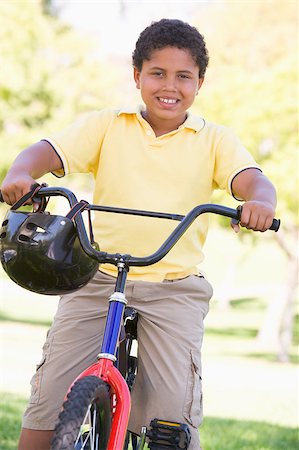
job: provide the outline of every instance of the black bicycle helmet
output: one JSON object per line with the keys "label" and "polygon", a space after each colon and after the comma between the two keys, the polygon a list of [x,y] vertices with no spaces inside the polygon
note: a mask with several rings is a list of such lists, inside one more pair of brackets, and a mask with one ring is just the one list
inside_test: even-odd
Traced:
{"label": "black bicycle helmet", "polygon": [[16,211],[12,209],[7,212],[0,231],[0,254],[2,266],[10,278],[16,283],[26,289],[38,293],[52,295],[60,295],[78,290],[82,287],[95,275],[99,266],[98,262],[87,255],[83,250],[80,244],[75,225],[71,219],[67,217],[41,212],[32,212]]}

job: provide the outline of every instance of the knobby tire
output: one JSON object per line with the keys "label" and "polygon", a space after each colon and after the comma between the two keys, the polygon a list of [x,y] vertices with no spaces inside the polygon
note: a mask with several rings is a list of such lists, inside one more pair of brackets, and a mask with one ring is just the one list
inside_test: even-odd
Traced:
{"label": "knobby tire", "polygon": [[[95,376],[88,376],[80,379],[73,386],[64,403],[62,411],[59,416],[59,420],[56,426],[51,445],[51,450],[106,450],[110,432],[111,424],[111,402],[109,390],[109,386],[102,380]],[[91,410],[91,420],[87,421],[92,423],[90,429],[85,423],[87,415]]]}

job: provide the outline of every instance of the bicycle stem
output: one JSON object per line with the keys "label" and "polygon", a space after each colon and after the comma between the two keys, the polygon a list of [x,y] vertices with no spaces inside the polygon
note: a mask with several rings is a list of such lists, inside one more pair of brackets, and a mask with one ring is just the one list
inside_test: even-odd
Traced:
{"label": "bicycle stem", "polygon": [[115,292],[110,296],[108,312],[106,321],[106,325],[100,354],[99,357],[104,356],[113,359],[116,355],[118,345],[120,329],[119,325],[122,321],[124,310],[127,303],[124,293],[128,269],[122,261],[117,265],[118,269],[118,275],[117,275]]}

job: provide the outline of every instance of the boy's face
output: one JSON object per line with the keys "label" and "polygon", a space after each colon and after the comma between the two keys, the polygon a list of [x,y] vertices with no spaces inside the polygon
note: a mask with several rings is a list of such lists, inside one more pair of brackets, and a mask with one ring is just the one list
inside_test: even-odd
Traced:
{"label": "boy's face", "polygon": [[203,82],[203,78],[199,78],[199,68],[188,50],[171,47],[166,47],[152,52],[150,60],[144,60],[141,71],[134,67],[134,78],[136,83],[136,87],[141,90],[141,95],[146,107],[146,119],[156,125],[163,127],[163,124],[173,125],[173,129],[177,128],[186,118],[186,111],[192,104]]}

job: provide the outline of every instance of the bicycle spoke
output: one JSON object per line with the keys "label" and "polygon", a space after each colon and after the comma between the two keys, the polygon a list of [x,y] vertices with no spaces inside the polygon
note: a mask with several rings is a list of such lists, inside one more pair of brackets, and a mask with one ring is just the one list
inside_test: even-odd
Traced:
{"label": "bicycle spoke", "polygon": [[91,404],[87,411],[83,422],[81,426],[80,432],[79,432],[75,442],[75,450],[99,450],[99,436],[96,428],[97,416],[96,408],[92,410]]}
{"label": "bicycle spoke", "polygon": [[92,446],[91,450],[98,450],[94,447],[94,443],[95,443],[97,448],[96,433],[96,411],[94,408],[93,413],[92,427],[91,431],[92,433],[91,440]]}

